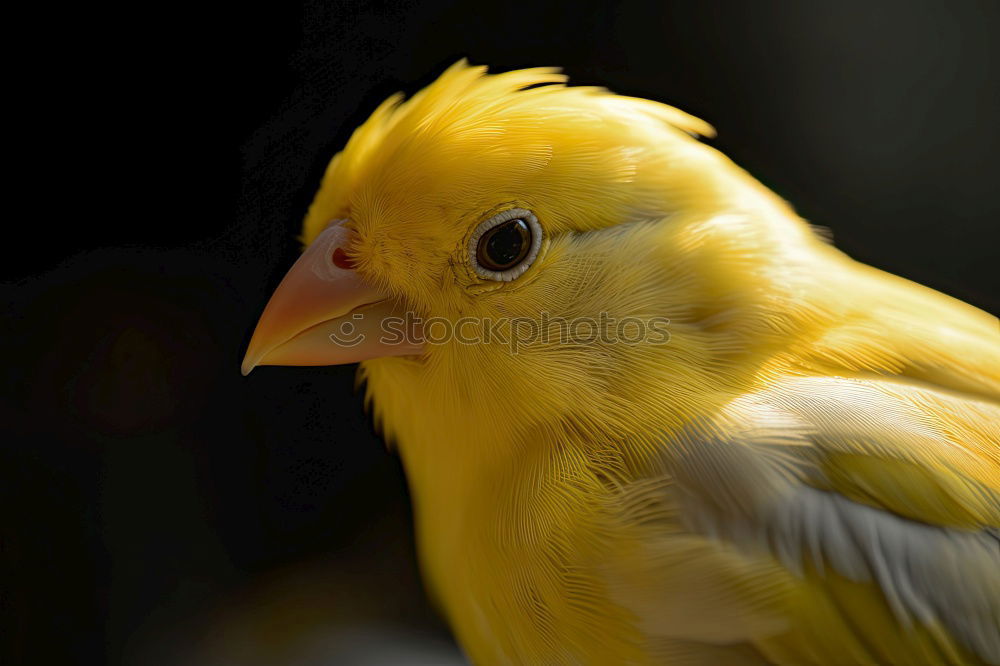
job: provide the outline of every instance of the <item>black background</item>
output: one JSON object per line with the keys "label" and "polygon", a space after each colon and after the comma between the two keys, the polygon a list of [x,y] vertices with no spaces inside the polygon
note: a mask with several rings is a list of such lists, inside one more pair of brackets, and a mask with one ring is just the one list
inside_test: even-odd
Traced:
{"label": "black background", "polygon": [[483,4],[452,2],[334,2],[43,7],[8,24],[26,40],[13,55],[8,103],[19,119],[6,126],[13,172],[3,248],[3,465],[4,643],[13,663],[134,663],[171,662],[178,645],[210,640],[214,623],[306,579],[310,599],[279,604],[281,613],[331,600],[335,624],[343,613],[443,634],[422,593],[413,556],[405,483],[398,461],[373,434],[352,386],[353,368],[265,368],[241,378],[238,366],[257,315],[297,252],[295,235],[325,164],[376,104],[395,91],[415,92],[462,55],[498,70],[537,65],[563,65],[573,81],[669,102],[710,121],[720,132],[715,144],[792,203],[810,221],[832,228],[837,244],[854,257],[957,296],[996,314],[1000,309],[997,238],[1000,137],[1000,4],[993,2],[899,2],[609,3],[587,10],[581,3]]}

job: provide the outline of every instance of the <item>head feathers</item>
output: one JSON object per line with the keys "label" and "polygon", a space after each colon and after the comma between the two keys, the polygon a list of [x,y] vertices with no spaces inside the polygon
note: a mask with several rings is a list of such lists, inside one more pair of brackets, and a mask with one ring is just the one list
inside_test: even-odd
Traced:
{"label": "head feathers", "polygon": [[[441,172],[441,161],[463,163],[466,168],[516,146],[522,162],[505,165],[526,168],[530,173],[546,164],[561,141],[580,144],[593,152],[632,145],[634,149],[618,156],[605,155],[603,161],[609,170],[627,179],[632,174],[638,153],[658,136],[673,143],[681,136],[715,136],[712,126],[675,108],[652,101],[616,95],[598,87],[566,87],[567,77],[556,68],[532,68],[487,76],[485,66],[469,66],[464,59],[449,67],[436,81],[404,102],[400,92],[385,100],[354,133],[345,148],[330,163],[304,224],[303,239],[307,244],[333,219],[344,217],[365,184],[392,179],[392,184],[420,187],[420,174],[432,155],[438,161],[434,171]],[[524,141],[535,144],[532,150],[524,150]]]}

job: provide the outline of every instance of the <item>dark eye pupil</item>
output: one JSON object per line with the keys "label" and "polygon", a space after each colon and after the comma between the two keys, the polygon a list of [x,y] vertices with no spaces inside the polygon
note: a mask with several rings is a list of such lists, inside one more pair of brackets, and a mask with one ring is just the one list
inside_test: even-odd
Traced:
{"label": "dark eye pupil", "polygon": [[531,242],[531,232],[529,226],[523,219],[517,218],[498,225],[486,232],[480,240],[477,254],[480,265],[490,270],[501,271],[514,267],[523,260],[530,250]]}

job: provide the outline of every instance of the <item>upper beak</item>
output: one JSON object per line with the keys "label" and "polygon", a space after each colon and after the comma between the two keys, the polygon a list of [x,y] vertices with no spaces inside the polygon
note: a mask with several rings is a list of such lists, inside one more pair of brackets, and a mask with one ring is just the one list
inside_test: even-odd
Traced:
{"label": "upper beak", "polygon": [[308,247],[281,282],[265,308],[252,337],[242,365],[242,374],[247,375],[256,365],[328,365],[350,363],[378,357],[420,353],[423,347],[418,335],[406,319],[403,306],[361,278],[345,258],[344,252],[338,252],[338,261],[334,263],[334,254],[338,249],[345,250],[353,240],[354,232],[337,223],[324,230]]}

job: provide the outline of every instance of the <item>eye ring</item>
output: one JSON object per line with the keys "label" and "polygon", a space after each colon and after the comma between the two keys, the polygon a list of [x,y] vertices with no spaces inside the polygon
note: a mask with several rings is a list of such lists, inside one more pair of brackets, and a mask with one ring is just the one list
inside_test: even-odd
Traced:
{"label": "eye ring", "polygon": [[[514,208],[501,212],[482,222],[477,226],[469,240],[468,252],[469,260],[476,274],[483,278],[496,281],[512,281],[524,273],[530,266],[537,256],[542,243],[542,229],[535,215],[526,209]],[[486,248],[484,245],[494,238],[499,243],[505,241],[513,241],[516,247],[500,248],[509,251],[506,257],[513,257],[511,265],[501,268],[502,264],[484,265],[489,263],[489,252],[496,252],[496,248]],[[513,221],[520,221],[523,225],[509,225]],[[516,246],[519,238],[521,243],[526,243],[524,247]],[[497,236],[504,232],[506,236]],[[524,231],[528,237],[524,237]]]}

